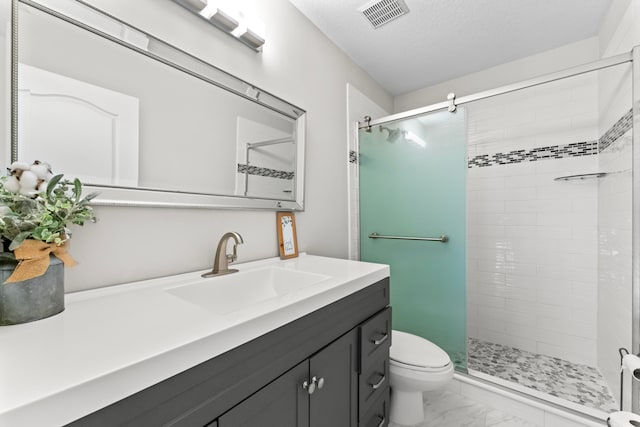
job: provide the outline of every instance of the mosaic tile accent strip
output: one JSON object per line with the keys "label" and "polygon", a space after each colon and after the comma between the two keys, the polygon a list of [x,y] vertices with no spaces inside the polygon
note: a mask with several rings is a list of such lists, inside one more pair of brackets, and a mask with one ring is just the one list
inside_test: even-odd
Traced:
{"label": "mosaic tile accent strip", "polygon": [[487,167],[497,165],[502,165],[536,161],[550,159],[558,159],[568,157],[579,157],[597,154],[598,141],[594,140],[567,144],[535,148],[530,150],[516,150],[505,153],[498,153],[491,155],[488,154],[476,156],[468,160],[468,168],[479,167]]}
{"label": "mosaic tile accent strip", "polygon": [[245,164],[237,164],[237,172],[242,174],[247,173],[251,175],[255,175],[259,176],[275,178],[289,180],[293,180],[295,172],[290,172],[267,168],[254,166],[249,166]]}
{"label": "mosaic tile accent strip", "polygon": [[358,153],[355,152],[357,151],[351,150],[349,153],[349,163],[357,163],[358,161]]}
{"label": "mosaic tile accent strip", "polygon": [[533,353],[518,349],[480,340],[469,338],[468,343],[468,368],[505,380],[572,402],[607,412],[618,411],[618,406],[602,375],[596,368],[571,362],[561,359]]}
{"label": "mosaic tile accent strip", "polygon": [[623,116],[609,129],[605,132],[603,136],[599,138],[599,152],[601,152],[610,146],[628,131],[632,128],[633,122],[633,112],[631,108],[627,113]]}

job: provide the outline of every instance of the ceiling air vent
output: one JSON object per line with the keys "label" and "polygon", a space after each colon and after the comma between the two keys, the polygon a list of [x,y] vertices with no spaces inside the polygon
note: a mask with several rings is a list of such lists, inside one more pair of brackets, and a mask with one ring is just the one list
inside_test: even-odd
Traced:
{"label": "ceiling air vent", "polygon": [[357,9],[358,11],[363,13],[367,20],[372,24],[374,28],[378,28],[383,25],[409,12],[408,8],[403,0],[374,0]]}

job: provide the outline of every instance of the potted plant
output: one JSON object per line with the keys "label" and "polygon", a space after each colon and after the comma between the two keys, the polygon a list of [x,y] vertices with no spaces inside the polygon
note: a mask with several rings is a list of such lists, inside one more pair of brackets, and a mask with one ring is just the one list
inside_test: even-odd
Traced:
{"label": "potted plant", "polygon": [[64,310],[64,266],[72,266],[76,263],[66,250],[70,233],[68,228],[71,224],[82,225],[87,221],[95,221],[95,215],[89,203],[98,193],[92,193],[82,198],[82,184],[77,178],[73,181],[63,179],[63,175],[53,175],[49,164],[36,160],[33,164],[14,162],[8,169],[8,176],[0,177],[0,233],[5,251],[0,254],[0,325],[23,323],[51,316]]}

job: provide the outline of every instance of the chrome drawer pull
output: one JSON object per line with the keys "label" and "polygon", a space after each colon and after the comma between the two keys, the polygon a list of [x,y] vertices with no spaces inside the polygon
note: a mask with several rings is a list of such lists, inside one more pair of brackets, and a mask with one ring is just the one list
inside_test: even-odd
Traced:
{"label": "chrome drawer pull", "polygon": [[384,382],[385,382],[386,378],[385,374],[384,376],[383,374],[381,378],[378,382],[374,384],[370,384],[371,387],[375,390],[376,390],[381,387]]}
{"label": "chrome drawer pull", "polygon": [[370,341],[376,345],[379,345],[383,343],[389,338],[389,334],[387,333],[385,334],[383,334],[380,338],[376,339],[375,338],[370,340]]}
{"label": "chrome drawer pull", "polygon": [[381,427],[385,424],[386,420],[387,419],[383,416],[381,419],[381,421],[378,425],[377,427]]}

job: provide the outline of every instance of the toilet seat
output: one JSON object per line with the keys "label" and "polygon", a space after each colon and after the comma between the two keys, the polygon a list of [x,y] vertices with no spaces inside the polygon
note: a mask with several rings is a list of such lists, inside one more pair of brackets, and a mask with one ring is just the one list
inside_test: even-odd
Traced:
{"label": "toilet seat", "polygon": [[452,368],[452,364],[450,363],[444,366],[435,368],[421,367],[405,364],[392,360],[390,360],[390,367],[394,369],[401,369],[409,371],[428,373],[437,373],[444,372]]}
{"label": "toilet seat", "polygon": [[410,370],[428,372],[437,372],[448,369],[451,364],[451,361],[447,353],[439,347],[426,339],[400,331],[392,330],[392,345],[390,349],[390,365]]}

